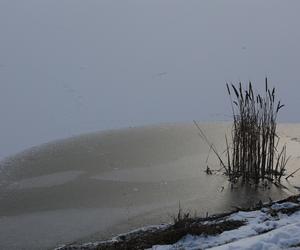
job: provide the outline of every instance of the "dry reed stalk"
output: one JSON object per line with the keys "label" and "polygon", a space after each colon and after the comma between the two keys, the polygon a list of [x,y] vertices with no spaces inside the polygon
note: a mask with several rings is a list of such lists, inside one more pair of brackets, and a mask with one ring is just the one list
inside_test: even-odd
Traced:
{"label": "dry reed stalk", "polygon": [[[227,90],[230,98],[233,116],[232,139],[232,147],[229,147],[228,142],[226,137],[227,153],[228,161],[226,171],[230,179],[242,177],[244,180],[253,179],[257,180],[266,178],[280,180],[285,171],[285,167],[289,159],[286,156],[286,146],[278,153],[277,147],[278,147],[279,138],[276,133],[277,121],[277,116],[280,110],[284,105],[276,101],[275,94],[275,88],[269,89],[267,79],[265,81],[265,91],[264,95],[254,93],[251,82],[245,90],[240,82],[237,87],[231,83],[231,87],[226,83]],[[276,156],[277,160],[275,161]]]}
{"label": "dry reed stalk", "polygon": [[198,129],[200,137],[210,146],[209,154],[211,149],[218,158],[222,167],[231,180],[236,180],[241,177],[245,180],[253,179],[258,182],[260,179],[264,179],[280,181],[286,170],[285,168],[289,158],[287,156],[286,145],[278,152],[279,138],[276,133],[277,123],[277,117],[279,112],[284,105],[277,101],[275,95],[275,88],[269,89],[267,78],[265,80],[265,95],[255,94],[250,81],[247,88],[243,88],[240,81],[238,86],[226,84],[227,89],[230,100],[233,117],[233,124],[231,134],[232,145],[229,145],[227,136],[225,136],[226,144],[227,166],[223,161],[214,144],[210,143],[208,139],[195,120],[194,123]]}

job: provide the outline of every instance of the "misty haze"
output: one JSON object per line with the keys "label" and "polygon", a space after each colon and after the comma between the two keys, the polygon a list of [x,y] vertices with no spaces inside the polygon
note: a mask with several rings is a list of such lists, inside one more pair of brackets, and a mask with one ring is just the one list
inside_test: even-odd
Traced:
{"label": "misty haze", "polygon": [[[299,106],[300,76],[299,72],[300,52],[300,2],[272,0],[260,1],[199,1],[159,0],[133,1],[86,0],[42,1],[34,0],[20,1],[0,0],[0,234],[0,249],[53,249],[58,246],[73,243],[99,242],[138,228],[169,223],[178,211],[178,205],[202,215],[232,211],[232,207],[249,207],[260,202],[283,199],[298,194],[300,183],[300,125]],[[246,187],[231,189],[232,184],[225,174],[220,173],[207,176],[207,170],[220,168],[218,156],[211,152],[212,146],[200,137],[194,119],[210,140],[222,153],[226,146],[225,134],[231,135],[233,115],[225,83],[235,84],[241,81],[246,87],[250,80],[256,92],[264,92],[267,77],[270,87],[276,87],[276,95],[285,105],[278,117],[279,146],[285,145],[289,159],[284,177],[294,173],[291,177],[276,184],[256,190]],[[170,248],[161,247],[156,249],[175,249],[170,242]],[[195,246],[206,248],[205,242]],[[183,242],[183,249],[191,249]]]}

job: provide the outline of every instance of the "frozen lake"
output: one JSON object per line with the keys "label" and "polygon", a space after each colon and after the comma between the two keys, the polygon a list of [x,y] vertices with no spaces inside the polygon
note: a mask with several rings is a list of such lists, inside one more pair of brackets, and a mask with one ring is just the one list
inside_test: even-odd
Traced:
{"label": "frozen lake", "polygon": [[[22,1],[0,0],[0,161],[0,248],[19,249],[46,249],[62,243],[78,240],[100,239],[144,225],[168,221],[171,215],[177,211],[179,200],[185,208],[196,209],[201,214],[228,210],[233,205],[246,205],[254,199],[282,198],[294,191],[279,190],[275,187],[263,192],[244,189],[230,191],[223,175],[210,178],[203,174],[208,147],[202,143],[190,121],[229,121],[231,114],[225,86],[225,82],[252,81],[256,89],[261,89],[265,76],[276,88],[285,106],[279,118],[283,122],[300,122],[299,110],[300,102],[299,94],[300,28],[299,1],[264,0],[236,1],[199,1],[159,0],[133,1],[90,0],[42,1],[32,0]],[[281,126],[281,134],[292,156],[291,170],[299,163],[299,151],[300,132],[299,125],[289,125]],[[203,124],[214,142],[222,148],[226,123]],[[286,186],[299,185],[297,177]],[[170,123],[166,125],[148,125]]]}
{"label": "frozen lake", "polygon": [[[209,176],[204,173],[209,147],[199,138],[197,129],[191,124],[166,124],[158,126],[143,127],[89,134],[55,142],[32,149],[9,159],[1,164],[0,187],[0,249],[48,249],[62,243],[106,239],[114,235],[143,226],[171,221],[171,216],[177,213],[180,202],[182,208],[200,216],[232,210],[234,206],[248,206],[260,200],[268,201],[270,197],[274,200],[286,197],[298,191],[293,186],[300,186],[300,174],[283,183],[289,189],[280,189],[274,186],[269,188],[260,187],[256,189],[245,186],[238,189],[232,189],[222,174]],[[292,156],[288,170],[289,174],[300,165],[300,126],[284,124],[279,129],[283,144],[287,143],[288,151]],[[224,149],[224,135],[228,129],[228,124],[215,123],[199,125],[220,151]],[[212,154],[208,163],[211,168],[216,169],[220,167]]]}

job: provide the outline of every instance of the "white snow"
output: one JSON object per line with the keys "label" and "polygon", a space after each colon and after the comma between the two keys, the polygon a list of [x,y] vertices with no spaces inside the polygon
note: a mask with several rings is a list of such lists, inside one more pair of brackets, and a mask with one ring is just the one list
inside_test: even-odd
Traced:
{"label": "white snow", "polygon": [[[227,231],[215,236],[195,236],[187,235],[175,244],[171,245],[157,246],[153,246],[151,250],[166,250],[185,249],[189,250],[204,249],[208,248],[213,249],[255,249],[259,250],[268,249],[287,249],[290,247],[300,244],[300,210],[290,215],[279,212],[280,209],[297,207],[299,204],[288,202],[281,204],[275,203],[269,208],[264,208],[260,210],[245,212],[240,211],[229,216],[224,220],[241,220],[246,222],[246,224],[238,229]],[[269,213],[273,211],[273,216]],[[295,247],[290,249],[300,249]]]}

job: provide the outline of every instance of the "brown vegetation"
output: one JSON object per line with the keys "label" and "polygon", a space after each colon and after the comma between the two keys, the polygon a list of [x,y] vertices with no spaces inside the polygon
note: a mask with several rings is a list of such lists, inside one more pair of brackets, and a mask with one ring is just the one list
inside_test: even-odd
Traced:
{"label": "brown vegetation", "polygon": [[265,93],[262,95],[254,93],[251,82],[249,82],[248,88],[244,89],[241,83],[237,86],[227,84],[227,88],[231,103],[233,116],[232,143],[230,147],[226,137],[227,151],[227,166],[226,170],[231,179],[241,177],[244,179],[253,179],[257,180],[266,178],[280,180],[284,173],[288,159],[286,155],[286,146],[284,146],[278,151],[279,138],[276,133],[277,123],[277,117],[279,112],[284,105],[277,101],[275,95],[275,88],[269,89],[267,79],[265,81]]}
{"label": "brown vegetation", "polygon": [[252,179],[257,182],[261,179],[280,181],[286,170],[286,165],[289,159],[285,145],[278,151],[279,138],[276,131],[277,127],[277,117],[279,112],[284,106],[281,102],[276,100],[275,92],[275,88],[269,89],[267,79],[265,81],[265,94],[255,94],[250,81],[247,88],[243,88],[241,82],[237,86],[226,84],[228,93],[230,98],[233,117],[233,125],[231,135],[230,142],[225,134],[226,146],[226,160],[223,159],[215,147],[208,139],[198,124],[194,122],[199,131],[200,136],[210,147],[210,151],[214,152],[231,181],[235,181],[241,177],[244,181]]}

